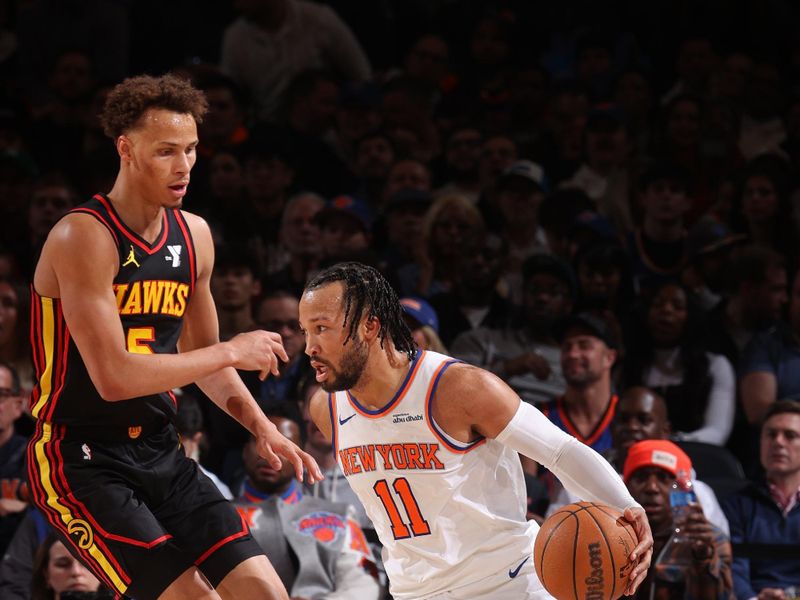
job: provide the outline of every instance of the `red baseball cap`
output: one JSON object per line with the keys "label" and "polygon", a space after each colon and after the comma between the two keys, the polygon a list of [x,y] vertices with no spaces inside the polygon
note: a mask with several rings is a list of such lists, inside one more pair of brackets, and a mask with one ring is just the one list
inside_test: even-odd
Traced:
{"label": "red baseball cap", "polygon": [[653,466],[661,468],[677,476],[680,471],[691,473],[692,466],[691,461],[687,454],[675,444],[667,440],[642,440],[629,448],[623,471],[623,479],[627,482],[632,473],[639,468]]}

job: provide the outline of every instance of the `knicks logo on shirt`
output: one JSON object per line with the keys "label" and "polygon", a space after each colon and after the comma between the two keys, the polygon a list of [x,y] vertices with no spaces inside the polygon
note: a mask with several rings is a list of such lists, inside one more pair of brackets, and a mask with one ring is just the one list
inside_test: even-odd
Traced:
{"label": "knicks logo on shirt", "polygon": [[324,512],[320,511],[309,514],[293,522],[293,524],[299,533],[312,536],[322,543],[330,543],[336,540],[345,530],[345,523],[342,518],[334,513]]}
{"label": "knicks logo on shirt", "polygon": [[113,287],[120,315],[148,314],[160,314],[181,317],[185,312],[190,288],[188,284],[163,280],[147,280],[145,281],[135,281],[128,284],[114,284]]}
{"label": "knicks logo on shirt", "polygon": [[376,460],[379,466],[382,461],[384,470],[443,470],[445,466],[437,455],[440,448],[439,444],[421,443],[397,443],[393,444],[373,444],[350,447],[339,450],[339,457],[344,475],[351,475],[376,470]]}

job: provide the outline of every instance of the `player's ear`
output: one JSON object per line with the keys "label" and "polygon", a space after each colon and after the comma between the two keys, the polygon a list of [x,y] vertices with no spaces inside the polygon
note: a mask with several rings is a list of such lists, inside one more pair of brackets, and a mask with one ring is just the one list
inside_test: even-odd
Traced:
{"label": "player's ear", "polygon": [[380,331],[381,324],[378,318],[374,316],[369,316],[364,319],[362,329],[365,339],[370,340],[375,339],[378,335]]}
{"label": "player's ear", "polygon": [[122,160],[127,162],[131,162],[133,157],[132,154],[132,144],[131,139],[124,135],[120,135],[116,141],[116,145],[117,151]]}

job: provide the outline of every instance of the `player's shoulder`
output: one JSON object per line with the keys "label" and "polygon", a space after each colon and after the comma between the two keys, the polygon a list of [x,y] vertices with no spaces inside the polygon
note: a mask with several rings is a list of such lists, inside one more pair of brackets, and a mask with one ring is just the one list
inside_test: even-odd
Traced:
{"label": "player's shoulder", "polygon": [[207,221],[202,217],[192,212],[180,209],[179,212],[192,231],[198,230],[210,231],[210,227]]}
{"label": "player's shoulder", "polygon": [[445,370],[437,387],[437,397],[451,397],[457,399],[466,395],[473,395],[476,390],[490,389],[505,385],[503,381],[489,371],[465,362],[453,361]]}
{"label": "player's shoulder", "polygon": [[46,245],[66,249],[78,247],[88,250],[104,251],[107,243],[110,247],[115,245],[114,234],[110,231],[109,226],[89,213],[81,212],[69,212],[60,219],[52,228],[47,237]]}

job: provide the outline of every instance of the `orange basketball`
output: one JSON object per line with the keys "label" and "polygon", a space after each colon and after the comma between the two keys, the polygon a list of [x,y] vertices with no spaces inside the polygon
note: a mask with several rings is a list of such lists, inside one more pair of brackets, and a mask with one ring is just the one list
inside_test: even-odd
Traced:
{"label": "orange basketball", "polygon": [[628,558],[639,541],[631,524],[623,519],[620,510],[601,504],[590,502],[580,502],[564,506],[545,520],[537,534],[534,550],[534,565],[540,580],[547,591],[558,600],[615,600],[623,595],[632,566]]}

